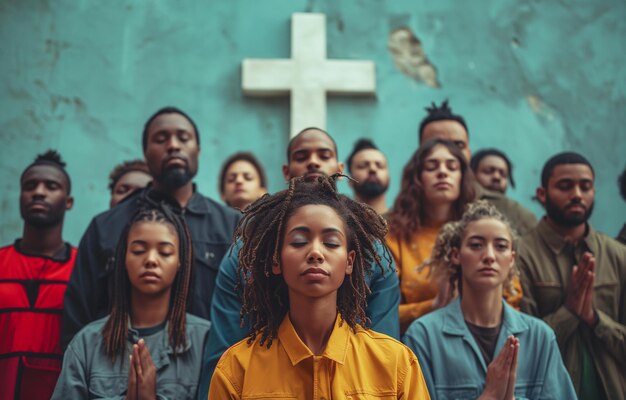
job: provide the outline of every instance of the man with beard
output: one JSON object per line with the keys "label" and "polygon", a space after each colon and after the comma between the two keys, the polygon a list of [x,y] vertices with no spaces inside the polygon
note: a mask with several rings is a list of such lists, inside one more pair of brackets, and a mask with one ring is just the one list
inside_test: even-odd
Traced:
{"label": "man with beard", "polygon": [[181,214],[187,225],[193,242],[194,266],[193,270],[194,280],[190,291],[189,312],[202,318],[209,319],[211,300],[219,263],[230,246],[233,232],[240,217],[237,212],[197,192],[192,180],[198,169],[198,158],[200,149],[198,129],[192,119],[182,111],[172,106],[158,111],[148,119],[144,127],[142,140],[145,159],[150,173],[154,179],[151,185],[134,193],[123,202],[94,218],[80,242],[76,265],[67,289],[63,317],[63,343],[66,347],[72,337],[86,324],[107,315],[111,296],[121,295],[110,292],[111,268],[114,264],[115,248],[123,230],[139,208],[157,203],[165,203],[175,212]]}
{"label": "man with beard", "polygon": [[0,345],[0,399],[50,399],[60,372],[63,355],[60,344],[61,313],[63,306],[63,297],[76,257],[76,249],[62,239],[62,231],[65,212],[72,208],[71,182],[60,156],[57,152],[51,150],[36,158],[34,162],[25,169],[20,179],[20,212],[24,221],[23,236],[12,245],[0,249]]}
{"label": "man with beard", "polygon": [[[427,116],[423,118],[418,128],[419,140],[420,145],[432,139],[439,139],[451,141],[462,151],[468,163],[471,161],[471,153],[469,145],[469,133],[466,122],[462,116],[453,113],[446,99],[439,107],[434,102],[431,107],[426,107]],[[518,203],[499,192],[483,188],[480,184],[476,183],[475,188],[477,198],[489,201],[502,213],[506,216],[518,233],[522,234],[533,228],[536,224],[536,218],[533,214]]]}
{"label": "man with beard", "polygon": [[375,145],[371,140],[362,138],[355,143],[353,150],[347,160],[348,170],[351,176],[356,182],[350,181],[349,183],[355,193],[355,199],[369,205],[381,215],[386,213],[388,209],[386,203],[385,194],[389,185],[389,178],[387,160],[385,156]]}
{"label": "man with beard", "polygon": [[594,230],[588,221],[593,209],[595,193],[593,168],[585,158],[578,153],[566,152],[555,155],[546,162],[541,175],[541,186],[537,190],[537,198],[545,207],[546,215],[537,226],[522,238],[518,251],[518,259],[524,295],[521,305],[523,311],[544,319],[554,330],[565,363],[580,399],[623,399],[626,392],[626,254],[626,248],[613,239]]}
{"label": "man with beard", "polygon": [[[250,325],[247,320],[241,327],[240,317],[241,299],[238,292],[232,289],[237,286],[238,254],[242,243],[236,243],[233,247],[233,251],[222,260],[216,284],[215,293],[211,309],[212,328],[206,350],[197,399],[207,399],[210,380],[217,363],[223,352],[249,334]],[[290,140],[287,149],[287,164],[283,165],[283,176],[286,181],[296,177],[303,177],[307,179],[315,179],[320,176],[344,172],[344,164],[338,160],[336,143],[328,133],[318,128],[306,128]],[[381,273],[380,268],[373,264],[371,275],[365,276],[371,292],[367,296],[368,305],[366,310],[367,316],[371,322],[371,329],[399,339],[399,326],[398,307],[400,300],[399,284],[393,260],[381,243],[377,248],[385,273]]]}

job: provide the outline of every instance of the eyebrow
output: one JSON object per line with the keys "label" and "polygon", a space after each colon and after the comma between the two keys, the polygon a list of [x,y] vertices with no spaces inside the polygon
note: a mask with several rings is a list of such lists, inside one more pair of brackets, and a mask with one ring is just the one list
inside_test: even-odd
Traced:
{"label": "eyebrow", "polygon": [[[130,245],[136,244],[145,245],[149,244],[146,242],[148,241],[140,240],[135,240],[130,243]],[[157,244],[159,245],[169,245],[174,246],[174,243],[166,241],[162,241]]]}
{"label": "eyebrow", "polygon": [[[476,239],[482,240],[486,240],[484,236],[478,235],[475,235],[468,237],[467,240]],[[508,238],[504,237],[496,237],[495,240],[510,242],[510,241]]]}
{"label": "eyebrow", "polygon": [[[336,228],[331,227],[322,229],[322,234],[329,233],[337,233],[343,236],[344,235],[342,231],[341,230],[337,228]],[[287,233],[291,233],[297,231],[301,232],[310,233],[311,229],[305,226],[296,226]]]}

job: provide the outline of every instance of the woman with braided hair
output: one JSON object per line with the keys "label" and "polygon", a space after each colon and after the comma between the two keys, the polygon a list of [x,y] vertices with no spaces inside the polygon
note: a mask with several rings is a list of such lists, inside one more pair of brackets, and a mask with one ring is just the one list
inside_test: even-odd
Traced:
{"label": "woman with braided hair", "polygon": [[378,241],[383,241],[387,230],[385,221],[372,209],[336,192],[335,177],[320,176],[312,180],[292,179],[287,190],[261,198],[247,208],[235,234],[244,243],[239,255],[239,275],[243,290],[241,318],[249,318],[252,327],[248,337],[226,351],[218,363],[210,385],[209,399],[277,398],[361,398],[365,396],[405,399],[429,398],[416,357],[403,344],[387,336],[367,329],[366,300],[369,289],[364,280],[373,260],[381,269],[392,260],[378,257],[374,248]]}
{"label": "woman with braided hair", "polygon": [[423,371],[432,399],[497,399],[510,400],[515,398],[532,399],[575,399],[576,395],[568,373],[563,363],[554,332],[541,320],[518,312],[502,298],[505,287],[510,288],[517,273],[515,265],[515,239],[509,223],[497,209],[485,201],[470,204],[459,221],[446,224],[439,233],[428,265],[436,280],[445,280],[461,294],[448,305],[418,319],[411,324],[402,340],[416,353]]}
{"label": "woman with braided hair", "polygon": [[210,327],[209,322],[186,313],[192,267],[192,244],[186,225],[167,205],[154,203],[153,208],[139,210],[122,234],[116,250],[113,280],[112,301],[110,315],[87,325],[71,341],[64,356],[62,371],[53,396],[57,399],[114,398],[137,399],[193,399],[196,395],[204,346]]}

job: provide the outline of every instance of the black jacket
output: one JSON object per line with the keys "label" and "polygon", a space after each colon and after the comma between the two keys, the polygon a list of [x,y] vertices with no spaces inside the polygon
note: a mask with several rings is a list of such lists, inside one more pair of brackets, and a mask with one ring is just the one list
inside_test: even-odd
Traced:
{"label": "black jacket", "polygon": [[62,345],[64,350],[75,334],[87,324],[109,314],[110,281],[111,283],[115,249],[122,231],[142,204],[153,202],[165,201],[178,209],[186,222],[193,242],[194,269],[189,304],[189,312],[209,321],[212,296],[219,265],[222,258],[231,245],[234,229],[241,216],[239,212],[226,207],[202,195],[195,191],[186,208],[181,210],[175,201],[148,187],[134,194],[113,208],[93,218],[79,245],[75,268],[72,273],[65,295],[62,325]]}

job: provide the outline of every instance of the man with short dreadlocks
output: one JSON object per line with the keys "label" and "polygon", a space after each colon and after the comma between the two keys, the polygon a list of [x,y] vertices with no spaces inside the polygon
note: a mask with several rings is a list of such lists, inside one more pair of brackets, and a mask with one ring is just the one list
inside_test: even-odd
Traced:
{"label": "man with short dreadlocks", "polygon": [[41,399],[50,398],[61,367],[62,353],[60,343],[61,312],[63,307],[63,297],[76,257],[76,249],[63,240],[62,233],[65,212],[72,208],[71,182],[63,161],[57,152],[51,150],[39,156],[23,172],[20,179],[20,212],[24,221],[23,236],[12,245],[0,248],[0,399]]}
{"label": "man with short dreadlocks", "polygon": [[[211,308],[211,319],[213,324],[203,364],[203,371],[198,396],[198,400],[205,400],[213,371],[222,353],[229,347],[246,336],[249,327],[247,319],[241,326],[239,317],[242,304],[240,294],[232,288],[236,287],[237,278],[238,254],[241,244],[236,242],[231,253],[222,260],[216,282],[214,296]],[[344,164],[338,160],[336,143],[328,133],[318,128],[305,128],[290,141],[287,148],[287,162],[283,167],[283,175],[286,182],[295,177],[302,177],[312,179],[344,172]],[[372,274],[366,276],[366,283],[371,291],[367,296],[366,314],[371,323],[371,329],[399,339],[399,329],[398,306],[400,302],[400,296],[398,279],[395,273],[395,263],[392,263],[384,273],[378,268],[372,268]],[[377,254],[381,255],[385,252],[381,243],[376,242]]]}
{"label": "man with short dreadlocks", "polygon": [[250,316],[251,327],[247,337],[225,352],[217,365],[210,387],[208,399],[277,398],[319,399],[360,397],[364,393],[376,398],[413,399],[429,399],[428,391],[415,355],[397,340],[363,327],[366,321],[366,298],[369,291],[365,277],[374,267],[386,274],[392,258],[378,256],[377,244],[384,240],[387,230],[386,221],[371,208],[336,192],[335,178],[321,175],[310,182],[302,178],[292,178],[288,189],[271,196],[265,196],[246,209],[245,215],[236,232],[236,237],[241,240],[238,274],[244,282],[241,316]]}

